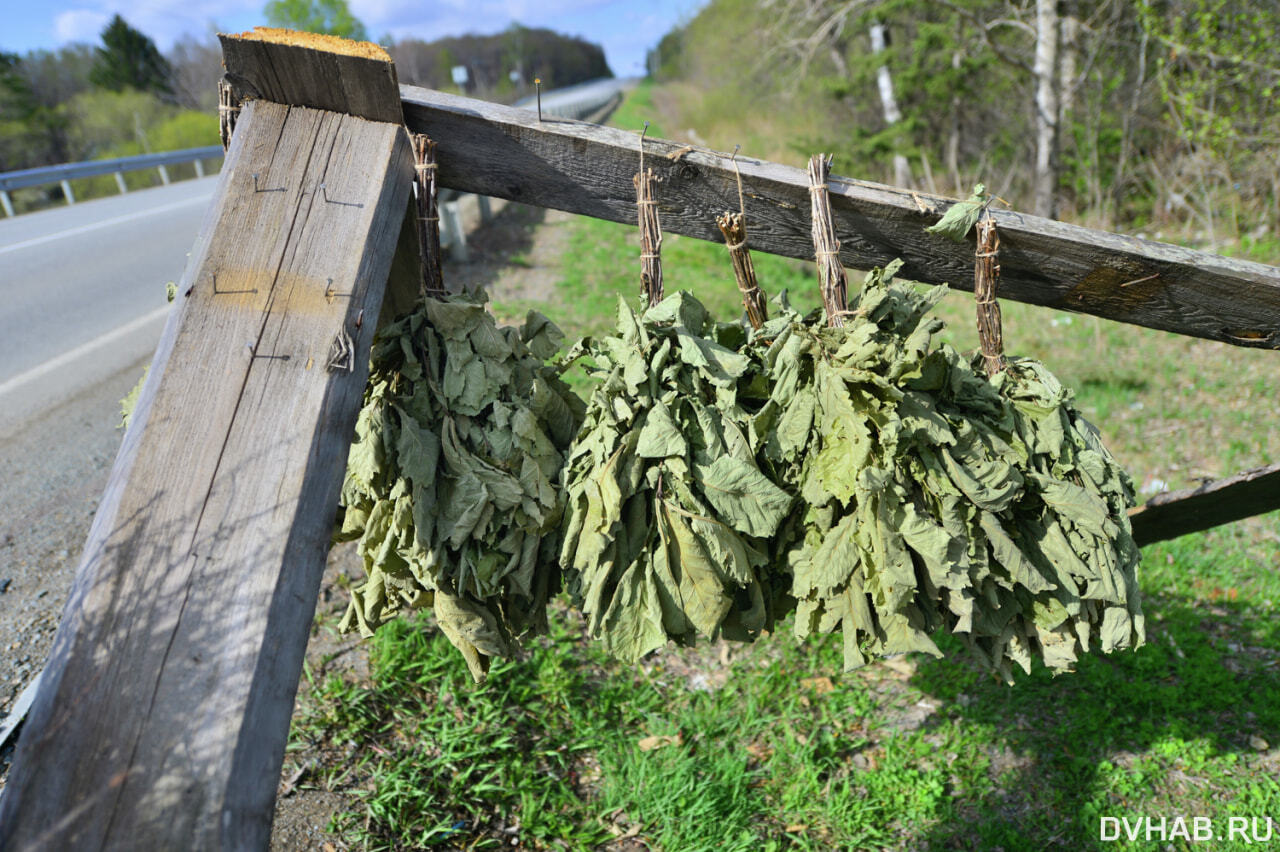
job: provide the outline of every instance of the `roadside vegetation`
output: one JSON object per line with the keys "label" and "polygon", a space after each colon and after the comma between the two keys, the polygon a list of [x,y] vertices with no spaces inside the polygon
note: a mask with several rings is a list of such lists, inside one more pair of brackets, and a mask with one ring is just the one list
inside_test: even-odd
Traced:
{"label": "roadside vegetation", "polygon": [[[793,641],[789,624],[751,646],[720,643],[654,653],[637,667],[619,665],[585,638],[580,618],[561,605],[552,611],[552,630],[516,662],[497,664],[485,685],[473,686],[461,657],[427,619],[391,624],[368,643],[368,675],[339,667],[306,677],[285,768],[319,759],[302,787],[343,792],[349,806],[330,820],[333,841],[361,849],[456,848],[666,849],[1164,849],[1163,842],[1100,841],[1100,817],[1210,817],[1221,837],[1231,816],[1280,818],[1280,576],[1280,512],[1144,548],[1141,574],[1149,642],[1139,651],[1086,656],[1075,673],[1053,677],[1041,666],[1009,687],[987,675],[942,636],[943,661],[910,654],[842,675],[838,643]],[[1006,349],[1041,359],[1076,392],[1081,406],[1145,494],[1235,472],[1280,458],[1272,401],[1280,394],[1273,352],[1240,349],[1018,304],[1004,303]],[[498,316],[517,316],[536,305],[573,337],[607,329],[619,297],[636,299],[639,240],[634,227],[579,218],[571,223],[549,302],[496,301]],[[662,247],[667,290],[690,289],[720,318],[741,310],[723,246],[667,234]],[[671,138],[689,115],[668,86],[645,84],[614,115],[613,124]],[[818,304],[811,264],[756,254],[760,283],[772,295],[786,289],[804,305]],[[976,347],[971,294],[956,291],[940,304],[946,339],[965,352]],[[1246,849],[1224,839],[1205,848]]]}
{"label": "roadside vegetation", "polygon": [[1280,262],[1280,197],[1274,165],[1280,153],[1280,63],[1265,36],[1280,22],[1275,6],[1213,0],[1031,2],[1027,0],[876,0],[867,3],[838,0],[714,0],[660,41],[648,58],[676,137],[772,159],[798,160],[818,151],[835,152],[834,173],[964,197],[978,181],[1018,210],[1221,251],[1244,252],[1263,262]]}
{"label": "roadside vegetation", "polygon": [[[0,172],[219,144],[217,80],[222,76],[221,51],[213,25],[204,33],[188,35],[162,53],[152,39],[116,14],[103,30],[98,44],[73,43],[54,50],[36,50],[21,54],[6,52],[0,35]],[[612,75],[602,48],[581,38],[514,23],[499,34],[451,37],[429,42],[412,38],[377,37],[396,61],[399,81],[505,103],[534,92],[534,80],[540,78],[544,91]],[[263,23],[363,40],[371,36],[344,0],[269,0],[263,8]],[[11,192],[12,204],[18,214],[65,202],[62,187],[55,183]],[[76,201],[118,193],[113,175],[69,181]],[[123,174],[129,190],[158,185],[161,180],[155,168]],[[171,179],[186,179],[196,174],[193,164],[167,166]],[[217,170],[218,159],[204,164],[208,173]],[[466,71],[462,78],[454,79],[455,69]]]}

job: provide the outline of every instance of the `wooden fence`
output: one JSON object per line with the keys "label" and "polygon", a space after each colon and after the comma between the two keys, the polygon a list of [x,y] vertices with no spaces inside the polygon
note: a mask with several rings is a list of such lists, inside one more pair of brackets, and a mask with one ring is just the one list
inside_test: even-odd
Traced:
{"label": "wooden fence", "polygon": [[[376,321],[384,302],[406,304],[417,296],[412,228],[402,228],[413,167],[401,124],[439,140],[440,186],[624,222],[637,221],[632,179],[641,142],[634,134],[412,88],[398,88],[390,60],[373,46],[278,32],[223,38],[227,81],[244,104],[215,196],[91,531],[0,805],[0,849],[266,849],[288,727]],[[1280,269],[1000,211],[1002,296],[1243,346],[1280,348]],[[965,287],[972,277],[973,250],[923,233],[952,202],[890,187],[839,178],[831,180],[831,201],[845,265],[862,268],[903,257],[910,278]],[[713,215],[737,207],[737,185],[728,155],[646,139],[646,162],[662,171],[661,217],[665,230],[720,242]],[[799,169],[737,157],[752,216],[752,248],[795,257],[810,257],[807,178]],[[1278,473],[1271,469],[1135,515],[1135,527],[1161,536],[1211,505],[1275,506]]]}

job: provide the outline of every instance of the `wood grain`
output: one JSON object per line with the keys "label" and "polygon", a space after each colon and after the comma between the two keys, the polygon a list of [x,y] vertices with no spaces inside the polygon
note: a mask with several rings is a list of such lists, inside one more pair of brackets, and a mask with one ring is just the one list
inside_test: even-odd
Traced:
{"label": "wood grain", "polygon": [[[413,174],[403,128],[330,112],[252,101],[245,106],[206,221],[95,520],[0,807],[0,849],[265,849],[288,725],[358,406],[366,379],[368,353]],[[352,369],[327,370],[335,340],[345,330],[353,341]]]}
{"label": "wood grain", "polygon": [[[218,34],[222,45],[226,81],[231,84],[233,104],[250,98],[333,111],[378,121],[400,124],[403,120],[394,65],[382,49],[365,43],[264,28],[240,35]],[[351,50],[347,54],[333,51],[345,46]]]}
{"label": "wood grain", "polygon": [[[1243,346],[1280,349],[1280,268],[1067,224],[1012,211],[996,210],[993,215],[1001,236],[1001,297]],[[535,113],[408,86],[400,87],[408,129],[428,133],[439,142],[440,186],[626,223],[637,221],[632,179],[638,167],[638,134],[556,118],[538,121]],[[834,177],[828,185],[844,266],[865,270],[902,257],[904,278],[972,290],[974,240],[960,244],[924,232],[953,201],[853,179]],[[648,137],[645,141],[646,162],[661,172],[658,199],[663,231],[721,242],[714,216],[739,206],[730,155],[695,148],[674,161],[664,156],[686,146]],[[804,170],[738,156],[754,250],[793,257],[812,259],[807,184]]]}
{"label": "wood grain", "polygon": [[1155,495],[1145,504],[1130,511],[1134,540],[1140,546],[1177,537],[1257,515],[1280,508],[1280,464],[1273,464],[1207,483],[1197,488]]}

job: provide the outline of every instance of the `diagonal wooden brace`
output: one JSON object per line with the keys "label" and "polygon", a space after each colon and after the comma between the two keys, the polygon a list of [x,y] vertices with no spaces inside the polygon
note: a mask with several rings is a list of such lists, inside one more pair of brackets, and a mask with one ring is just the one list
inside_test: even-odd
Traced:
{"label": "diagonal wooden brace", "polygon": [[368,354],[413,175],[393,66],[377,47],[275,33],[223,37],[228,76],[241,94],[254,94],[244,107],[213,201],[87,541],[74,585],[0,805],[0,849],[266,849],[288,727],[353,429],[366,378]]}

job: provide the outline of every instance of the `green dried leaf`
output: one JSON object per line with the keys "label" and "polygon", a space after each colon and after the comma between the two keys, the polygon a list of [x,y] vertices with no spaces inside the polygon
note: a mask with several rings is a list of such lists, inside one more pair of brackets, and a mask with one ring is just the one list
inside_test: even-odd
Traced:
{"label": "green dried leaf", "polygon": [[752,536],[763,537],[772,536],[792,505],[793,498],[763,475],[755,465],[730,456],[720,456],[708,466],[695,467],[696,478],[706,498],[728,525]]}
{"label": "green dried leaf", "polygon": [[962,242],[976,223],[988,200],[984,184],[976,184],[969,198],[964,201],[954,203],[937,223],[924,229],[929,233],[938,234],[957,242]]}
{"label": "green dried leaf", "polygon": [[705,544],[682,519],[679,512],[673,512],[665,502],[661,507],[658,525],[663,544],[667,552],[670,571],[678,584],[681,609],[693,627],[704,635],[713,636],[730,607],[732,599],[725,593],[722,582]]}
{"label": "green dried leaf", "polygon": [[679,428],[671,417],[665,405],[657,400],[646,413],[636,447],[636,454],[645,458],[664,458],[672,456],[684,457],[688,452],[688,445]]}

